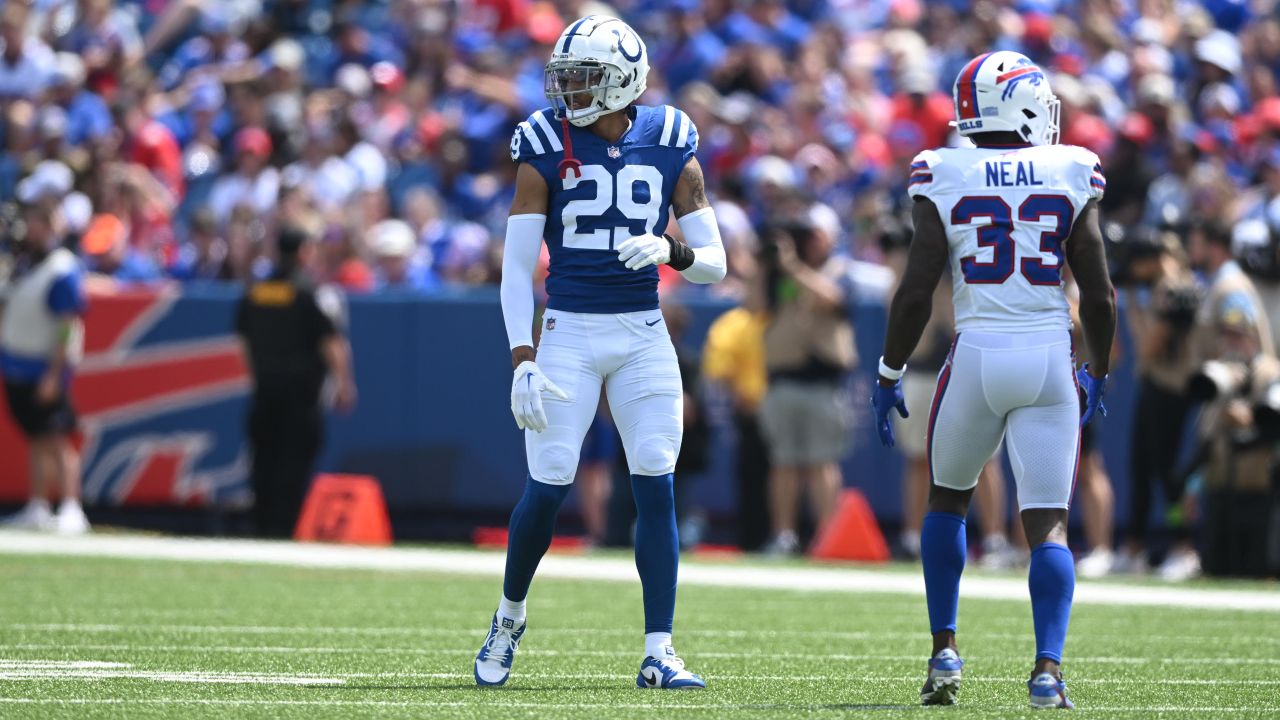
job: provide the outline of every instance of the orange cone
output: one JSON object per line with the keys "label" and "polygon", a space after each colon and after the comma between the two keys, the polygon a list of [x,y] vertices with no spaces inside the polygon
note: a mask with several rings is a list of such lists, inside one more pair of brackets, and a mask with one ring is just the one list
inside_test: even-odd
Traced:
{"label": "orange cone", "polygon": [[319,541],[345,544],[390,545],[392,541],[391,527],[380,485],[374,477],[359,475],[321,474],[314,478],[293,536],[298,541]]}
{"label": "orange cone", "polygon": [[809,553],[814,559],[833,560],[849,560],[869,562],[887,562],[890,557],[888,546],[867,501],[860,491],[853,489],[844,489],[841,494],[836,512],[814,540]]}

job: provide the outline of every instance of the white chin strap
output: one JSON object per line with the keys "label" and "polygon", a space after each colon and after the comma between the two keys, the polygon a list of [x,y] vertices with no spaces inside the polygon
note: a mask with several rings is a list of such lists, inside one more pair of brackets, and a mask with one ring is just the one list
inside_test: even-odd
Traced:
{"label": "white chin strap", "polygon": [[565,115],[571,124],[577,127],[584,127],[591,124],[604,110],[594,105],[588,108],[576,109],[566,108]]}

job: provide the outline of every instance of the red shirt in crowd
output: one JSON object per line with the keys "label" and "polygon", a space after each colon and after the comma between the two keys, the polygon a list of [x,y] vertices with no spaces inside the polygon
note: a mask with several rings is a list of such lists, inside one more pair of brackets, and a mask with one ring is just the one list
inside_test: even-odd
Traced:
{"label": "red shirt in crowd", "polygon": [[175,201],[181,201],[185,191],[180,147],[172,134],[164,125],[150,118],[142,126],[132,140],[129,161],[145,166],[173,194]]}

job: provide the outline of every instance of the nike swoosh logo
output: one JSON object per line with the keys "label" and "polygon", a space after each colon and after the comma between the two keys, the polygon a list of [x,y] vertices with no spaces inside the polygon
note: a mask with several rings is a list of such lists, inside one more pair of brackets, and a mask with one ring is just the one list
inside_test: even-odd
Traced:
{"label": "nike swoosh logo", "polygon": [[654,688],[658,683],[658,673],[651,668],[646,671],[642,675],[647,685]]}
{"label": "nike swoosh logo", "polygon": [[646,326],[652,327],[661,322],[661,319],[658,319],[651,322],[645,321]]}

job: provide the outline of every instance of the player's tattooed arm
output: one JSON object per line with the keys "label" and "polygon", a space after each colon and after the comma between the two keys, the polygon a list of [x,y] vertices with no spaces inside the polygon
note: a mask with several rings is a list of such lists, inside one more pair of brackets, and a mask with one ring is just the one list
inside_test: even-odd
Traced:
{"label": "player's tattooed arm", "polygon": [[677,181],[672,198],[672,206],[675,216],[679,218],[701,209],[709,207],[709,203],[705,191],[705,181],[702,169],[696,157],[692,157],[685,165]]}
{"label": "player's tattooed arm", "polygon": [[[949,253],[945,230],[935,204],[927,199],[916,199],[912,213],[914,230],[905,271],[891,305],[883,358],[885,364],[892,368],[902,368],[916,347],[931,316],[934,292],[948,261]],[[894,383],[881,378],[881,383],[890,386]]]}
{"label": "player's tattooed arm", "polygon": [[1089,371],[1095,377],[1104,377],[1108,372],[1116,324],[1116,310],[1115,293],[1107,268],[1104,243],[1099,224],[1099,213],[1096,200],[1089,200],[1077,219],[1065,247],[1065,255],[1080,291],[1079,311],[1089,355]]}

